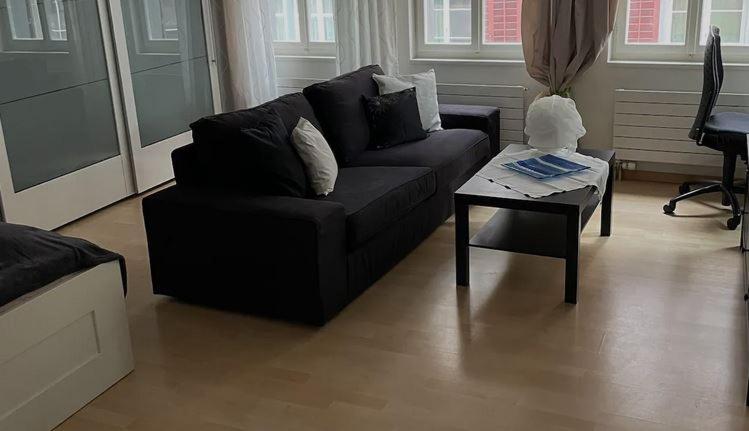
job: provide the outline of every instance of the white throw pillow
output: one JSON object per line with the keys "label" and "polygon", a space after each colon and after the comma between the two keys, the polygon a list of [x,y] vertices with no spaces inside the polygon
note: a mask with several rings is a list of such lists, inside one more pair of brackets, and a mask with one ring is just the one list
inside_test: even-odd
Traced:
{"label": "white throw pillow", "polygon": [[428,132],[442,130],[437,95],[436,76],[434,70],[432,69],[426,72],[417,74],[392,76],[382,75],[372,75],[378,86],[380,95],[393,93],[415,87],[418,107],[423,128]]}
{"label": "white throw pillow", "polygon": [[338,173],[338,166],[334,155],[329,145],[323,135],[309,121],[301,117],[291,136],[293,144],[297,152],[302,160],[313,191],[318,195],[326,195],[333,192]]}

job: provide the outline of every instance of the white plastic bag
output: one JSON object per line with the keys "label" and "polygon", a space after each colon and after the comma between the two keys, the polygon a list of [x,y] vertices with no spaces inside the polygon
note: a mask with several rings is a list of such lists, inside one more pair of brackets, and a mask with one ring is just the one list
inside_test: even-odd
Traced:
{"label": "white plastic bag", "polygon": [[571,99],[555,95],[536,99],[530,106],[527,112],[525,134],[529,136],[528,145],[546,153],[564,149],[576,151],[578,140],[588,132],[583,126],[581,117],[577,111],[575,102]]}

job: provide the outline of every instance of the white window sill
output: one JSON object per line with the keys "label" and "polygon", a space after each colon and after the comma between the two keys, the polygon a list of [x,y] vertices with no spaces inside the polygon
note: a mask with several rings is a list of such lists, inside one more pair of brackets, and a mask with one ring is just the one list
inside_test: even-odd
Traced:
{"label": "white window sill", "polygon": [[[639,68],[688,68],[699,69],[703,68],[703,62],[673,61],[657,61],[635,60],[619,60],[609,59],[607,62],[612,65],[617,66]],[[749,63],[736,63],[724,62],[724,67],[729,68],[742,68],[749,67]]]}
{"label": "white window sill", "polygon": [[435,58],[418,57],[410,59],[411,63],[451,64],[460,65],[496,65],[519,66],[525,67],[525,63],[523,59],[494,59],[472,58]]}
{"label": "white window sill", "polygon": [[336,60],[336,56],[322,55],[298,54],[276,54],[275,57],[276,59],[287,60],[307,60],[329,62],[333,62]]}

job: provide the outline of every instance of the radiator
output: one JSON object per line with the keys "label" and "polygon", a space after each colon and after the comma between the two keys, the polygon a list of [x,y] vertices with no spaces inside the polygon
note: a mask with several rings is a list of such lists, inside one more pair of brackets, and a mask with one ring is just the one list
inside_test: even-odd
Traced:
{"label": "radiator", "polygon": [[323,79],[290,78],[279,78],[277,84],[278,96],[300,92],[306,87],[324,81]]}
{"label": "radiator", "polygon": [[500,140],[502,148],[510,144],[524,142],[525,99],[526,89],[520,86],[479,85],[461,84],[438,84],[438,98],[440,103],[451,104],[460,104],[494,106],[500,108]]}
{"label": "radiator", "polygon": [[[614,126],[614,146],[619,160],[651,162],[703,166],[722,166],[723,159],[721,153],[698,145],[687,137],[699,105],[701,94],[696,92],[675,92],[628,90],[615,90]],[[741,94],[721,94],[714,112],[730,111],[739,112],[749,112],[749,95]]]}
{"label": "radiator", "polygon": [[[468,104],[500,107],[501,112],[500,117],[500,139],[502,148],[513,143],[523,143],[524,139],[525,97],[526,89],[520,86],[475,85],[465,84],[438,84],[438,98],[440,103],[449,104]],[[301,91],[305,87],[324,80],[310,79],[284,78],[279,80],[277,88],[279,95],[287,94]]]}

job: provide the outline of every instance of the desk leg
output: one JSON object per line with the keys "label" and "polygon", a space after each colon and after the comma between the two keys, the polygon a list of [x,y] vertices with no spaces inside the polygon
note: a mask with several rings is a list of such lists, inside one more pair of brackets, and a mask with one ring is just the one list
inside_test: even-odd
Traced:
{"label": "desk leg", "polygon": [[579,213],[567,215],[566,240],[566,257],[565,280],[565,302],[571,304],[577,304],[578,278],[579,256],[580,230],[581,222]]}
{"label": "desk leg", "polygon": [[466,204],[456,199],[455,202],[455,241],[456,263],[456,283],[460,286],[469,286],[469,206]]}
{"label": "desk leg", "polygon": [[613,200],[614,171],[613,166],[610,166],[605,193],[603,197],[601,219],[601,236],[607,237],[611,235],[612,206]]}

